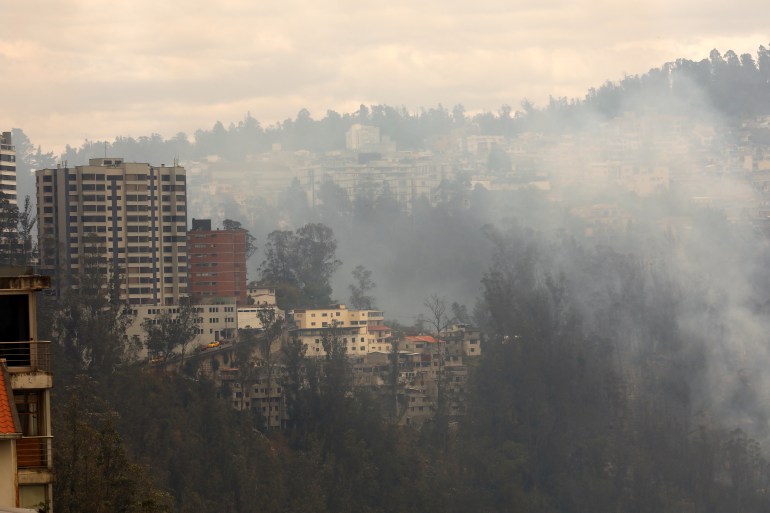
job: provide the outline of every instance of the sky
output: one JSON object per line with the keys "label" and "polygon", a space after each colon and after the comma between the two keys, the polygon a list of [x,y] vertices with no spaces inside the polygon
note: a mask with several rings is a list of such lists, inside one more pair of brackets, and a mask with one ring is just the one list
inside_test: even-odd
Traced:
{"label": "sky", "polygon": [[770,46],[770,11],[761,0],[739,0],[727,4],[710,0],[646,0],[642,2],[607,0],[450,0],[330,1],[290,0],[256,2],[252,0],[187,1],[0,0],[0,129],[21,128],[36,145],[58,153],[67,145],[78,146],[85,140],[112,140],[118,135],[135,137],[157,133],[165,137],[238,121],[249,112],[265,126],[294,116],[304,107],[318,120],[330,109],[342,113],[355,111],[360,104],[387,104],[415,111],[422,107],[463,105],[468,112],[497,111],[504,103],[517,108],[525,97],[540,106],[550,97],[583,97],[589,88],[640,73],[678,58],[703,59],[713,49],[755,54],[759,45]]}

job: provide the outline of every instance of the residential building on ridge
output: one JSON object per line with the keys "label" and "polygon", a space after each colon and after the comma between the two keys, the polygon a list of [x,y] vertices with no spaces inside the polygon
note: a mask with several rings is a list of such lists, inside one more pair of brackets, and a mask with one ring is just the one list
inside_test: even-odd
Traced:
{"label": "residential building on ridge", "polygon": [[346,346],[348,355],[353,356],[366,354],[374,352],[387,352],[391,350],[390,340],[382,336],[382,332],[388,332],[388,328],[383,326],[384,320],[384,312],[377,310],[349,310],[344,303],[323,308],[303,309],[296,309],[290,312],[290,324],[289,333],[301,340],[307,349],[307,356],[318,357],[326,355],[322,342],[324,336],[338,336]]}

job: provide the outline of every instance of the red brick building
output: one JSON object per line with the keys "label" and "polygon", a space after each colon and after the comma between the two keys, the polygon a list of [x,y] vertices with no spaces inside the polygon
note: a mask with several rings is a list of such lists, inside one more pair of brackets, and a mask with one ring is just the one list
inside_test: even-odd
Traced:
{"label": "red brick building", "polygon": [[247,275],[246,271],[247,231],[243,229],[229,230],[211,230],[211,220],[194,220],[192,230],[188,232],[188,256],[189,290],[194,302],[207,302],[216,298],[235,298],[238,306],[247,306]]}

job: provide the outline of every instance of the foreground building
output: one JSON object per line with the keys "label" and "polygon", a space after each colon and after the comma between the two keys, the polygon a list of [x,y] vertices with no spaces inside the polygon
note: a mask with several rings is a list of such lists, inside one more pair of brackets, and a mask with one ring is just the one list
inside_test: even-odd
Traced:
{"label": "foreground building", "polygon": [[36,508],[44,507],[47,512],[52,512],[53,464],[51,426],[51,394],[52,382],[50,342],[37,340],[36,293],[50,286],[50,277],[33,275],[30,268],[0,266],[0,509],[17,507]]}
{"label": "foreground building", "polygon": [[119,158],[91,158],[88,165],[36,170],[40,260],[42,272],[53,276],[58,290],[67,285],[69,275],[98,273],[106,287],[108,277],[113,279],[121,300],[131,305],[175,305],[188,294],[186,233],[187,227],[186,170],[179,166],[154,166],[144,163],[128,163]]}

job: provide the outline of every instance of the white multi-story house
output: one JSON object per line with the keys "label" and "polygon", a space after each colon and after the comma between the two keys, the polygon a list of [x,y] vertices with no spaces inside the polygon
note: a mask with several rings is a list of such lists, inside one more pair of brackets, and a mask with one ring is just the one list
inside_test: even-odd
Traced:
{"label": "white multi-story house", "polygon": [[344,303],[323,308],[303,309],[296,309],[290,313],[291,327],[289,331],[291,335],[297,337],[307,349],[306,355],[312,357],[326,356],[323,344],[324,337],[338,337],[346,346],[347,354],[351,356],[368,354],[375,352],[387,352],[391,350],[390,339],[381,335],[390,331],[384,325],[384,315],[382,311],[376,310],[349,310]]}

